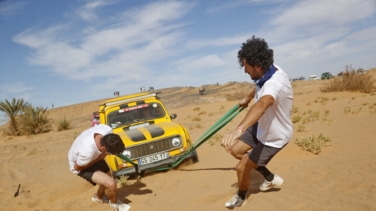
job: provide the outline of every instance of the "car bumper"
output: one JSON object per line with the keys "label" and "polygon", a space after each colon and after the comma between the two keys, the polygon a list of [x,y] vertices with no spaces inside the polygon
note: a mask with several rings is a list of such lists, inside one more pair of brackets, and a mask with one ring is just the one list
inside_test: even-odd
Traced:
{"label": "car bumper", "polygon": [[[119,171],[113,172],[112,173],[113,177],[116,178],[121,177],[119,176],[130,175],[139,174],[144,171],[149,170],[153,170],[158,171],[158,168],[167,167],[175,162],[183,156],[184,155],[179,155],[181,156],[176,156],[168,158],[163,160],[148,164],[144,165],[138,165],[138,168],[134,167],[129,167],[120,169]],[[196,156],[195,151],[194,151],[190,153],[184,158],[187,159]],[[138,169],[138,173],[137,171]]]}

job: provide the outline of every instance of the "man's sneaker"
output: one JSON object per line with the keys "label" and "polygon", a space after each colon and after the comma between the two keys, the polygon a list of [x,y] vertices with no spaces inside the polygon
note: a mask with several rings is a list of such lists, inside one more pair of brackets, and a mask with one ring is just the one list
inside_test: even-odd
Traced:
{"label": "man's sneaker", "polygon": [[97,194],[94,194],[92,197],[92,201],[95,202],[104,203],[108,203],[109,201],[109,200],[104,194],[102,198],[103,199],[98,198]]}
{"label": "man's sneaker", "polygon": [[274,175],[274,179],[270,182],[266,180],[264,180],[264,181],[260,186],[259,188],[262,192],[263,191],[269,190],[269,189],[278,187],[282,185],[284,180],[279,176],[278,175]]}
{"label": "man's sneaker", "polygon": [[229,201],[225,203],[225,207],[229,208],[240,207],[244,205],[246,201],[246,200],[241,199],[236,193]]}
{"label": "man's sneaker", "polygon": [[119,199],[117,203],[112,203],[110,200],[109,203],[111,207],[112,207],[114,211],[127,211],[131,208],[130,207],[128,204],[122,203]]}

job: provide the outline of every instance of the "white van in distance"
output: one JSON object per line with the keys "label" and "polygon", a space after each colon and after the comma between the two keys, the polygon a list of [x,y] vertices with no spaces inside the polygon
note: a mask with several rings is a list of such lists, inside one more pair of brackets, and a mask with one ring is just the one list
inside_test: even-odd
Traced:
{"label": "white van in distance", "polygon": [[315,75],[310,75],[309,78],[309,80],[321,80]]}

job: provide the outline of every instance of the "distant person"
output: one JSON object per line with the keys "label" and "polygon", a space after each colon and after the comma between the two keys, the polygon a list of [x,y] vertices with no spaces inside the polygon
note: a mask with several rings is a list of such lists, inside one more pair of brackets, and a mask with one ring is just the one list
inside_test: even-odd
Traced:
{"label": "distant person", "polygon": [[93,118],[92,122],[92,126],[94,126],[100,124],[99,117],[98,118],[97,116]]}
{"label": "distant person", "polygon": [[93,112],[92,121],[91,127],[92,126],[94,126],[100,124],[99,117],[99,113],[97,112]]}
{"label": "distant person", "polygon": [[115,180],[111,175],[110,170],[104,159],[107,154],[118,154],[124,151],[125,147],[119,135],[111,133],[112,129],[108,126],[103,124],[99,124],[84,131],[75,139],[68,153],[68,159],[71,172],[85,179],[93,185],[99,184],[97,193],[92,196],[92,202],[109,203],[111,207],[115,208],[120,211],[124,211],[129,210],[130,206],[120,201],[117,196],[117,184]]}
{"label": "distant person", "polygon": [[279,176],[270,172],[266,167],[270,161],[289,141],[292,135],[293,131],[292,123],[290,117],[292,108],[293,92],[287,74],[279,67],[273,63],[273,50],[268,48],[267,42],[264,39],[253,37],[244,43],[238,53],[238,60],[241,67],[244,67],[245,73],[249,75],[256,85],[255,89],[246,97],[239,102],[240,106],[246,107],[254,96],[254,103],[250,108],[243,119],[234,130],[227,133],[222,138],[221,145],[236,158],[239,159],[236,169],[238,177],[238,192],[224,205],[228,208],[240,207],[246,203],[248,188],[251,180],[250,175],[250,170],[255,169],[261,173],[265,179],[259,188],[262,192],[272,188],[278,187],[283,184],[283,179]]}

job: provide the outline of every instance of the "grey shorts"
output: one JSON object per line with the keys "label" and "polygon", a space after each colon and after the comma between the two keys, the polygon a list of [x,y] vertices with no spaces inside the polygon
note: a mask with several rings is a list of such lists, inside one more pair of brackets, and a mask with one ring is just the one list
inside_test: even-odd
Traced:
{"label": "grey shorts", "polygon": [[269,146],[263,144],[258,140],[256,135],[257,133],[257,122],[256,124],[248,128],[243,134],[240,138],[241,141],[251,146],[253,148],[252,149],[248,154],[249,159],[251,160],[259,166],[266,166],[270,161],[283,147],[281,148],[277,148]]}
{"label": "grey shorts", "polygon": [[100,171],[105,172],[103,173],[107,173],[111,170],[109,168],[104,160],[100,160],[88,168],[81,170],[79,174],[77,175],[85,179],[89,182],[94,186],[97,184],[92,181],[92,177],[95,172],[99,170]]}

